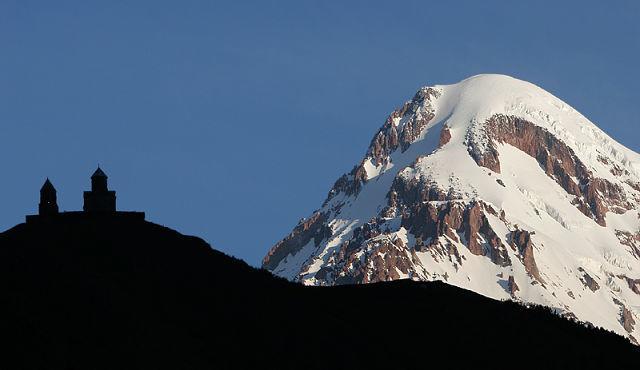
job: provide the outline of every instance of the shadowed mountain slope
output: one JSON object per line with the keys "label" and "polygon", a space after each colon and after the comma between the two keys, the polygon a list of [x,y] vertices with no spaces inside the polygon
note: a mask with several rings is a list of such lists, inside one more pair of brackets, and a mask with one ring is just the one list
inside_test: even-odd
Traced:
{"label": "shadowed mountain slope", "polygon": [[510,365],[520,368],[577,368],[610,367],[640,360],[640,352],[625,339],[602,330],[589,329],[556,316],[542,308],[528,309],[511,302],[500,302],[442,283],[422,283],[400,281],[362,286],[306,287],[285,281],[214,250],[204,241],[137,218],[86,215],[74,217],[59,217],[18,225],[0,235],[0,335],[3,343],[0,369],[129,369],[310,368],[412,368],[443,362],[443,368]]}

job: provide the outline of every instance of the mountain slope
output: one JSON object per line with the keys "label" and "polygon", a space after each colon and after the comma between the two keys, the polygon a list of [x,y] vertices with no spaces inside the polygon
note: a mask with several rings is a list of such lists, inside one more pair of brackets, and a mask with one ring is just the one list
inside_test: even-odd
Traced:
{"label": "mountain slope", "polygon": [[330,287],[308,287],[288,282],[213,250],[203,241],[145,221],[114,217],[56,218],[44,223],[23,224],[0,234],[0,336],[4,344],[0,367],[12,369],[178,369],[273,368],[281,369],[372,368],[414,368],[438,361],[442,368],[487,367],[502,363],[517,363],[519,368],[598,368],[631,364],[640,358],[640,351],[619,336],[566,321],[541,308],[526,308],[510,302],[498,302],[446,284],[404,281],[356,286]]}
{"label": "mountain slope", "polygon": [[640,258],[640,156],[616,142],[570,106],[535,85],[503,75],[479,75],[453,85],[425,87],[387,119],[373,139],[363,160],[335,183],[322,207],[273,247],[263,261],[263,266],[276,274],[311,286],[375,282],[409,278],[422,281],[443,281],[497,299],[512,299],[549,306],[565,315],[587,321],[626,336],[636,343],[640,336]]}

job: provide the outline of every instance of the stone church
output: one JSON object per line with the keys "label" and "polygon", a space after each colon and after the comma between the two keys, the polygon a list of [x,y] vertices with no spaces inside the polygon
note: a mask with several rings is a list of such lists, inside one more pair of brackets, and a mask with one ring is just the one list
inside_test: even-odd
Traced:
{"label": "stone church", "polygon": [[39,215],[28,215],[26,218],[27,222],[63,216],[73,216],[77,217],[82,216],[126,216],[140,219],[144,219],[145,215],[144,212],[128,212],[117,211],[116,206],[116,192],[108,189],[108,177],[104,171],[98,166],[91,178],[91,191],[85,191],[83,195],[84,200],[83,211],[59,212],[59,208],[57,202],[57,191],[48,177],[40,190]]}
{"label": "stone church", "polygon": [[108,190],[107,181],[108,177],[99,166],[91,177],[91,191],[84,191],[84,203],[83,210],[86,212],[116,212],[116,192]]}

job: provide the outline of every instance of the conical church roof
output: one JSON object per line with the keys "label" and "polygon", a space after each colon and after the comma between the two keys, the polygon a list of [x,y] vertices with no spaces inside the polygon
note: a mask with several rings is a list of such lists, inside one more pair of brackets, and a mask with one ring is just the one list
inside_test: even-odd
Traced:
{"label": "conical church roof", "polygon": [[53,185],[48,178],[47,178],[43,185],[41,189],[41,193],[43,191],[51,191],[55,192],[56,191]]}
{"label": "conical church roof", "polygon": [[98,167],[91,177],[91,178],[102,177],[106,178],[108,177],[102,170],[99,166]]}

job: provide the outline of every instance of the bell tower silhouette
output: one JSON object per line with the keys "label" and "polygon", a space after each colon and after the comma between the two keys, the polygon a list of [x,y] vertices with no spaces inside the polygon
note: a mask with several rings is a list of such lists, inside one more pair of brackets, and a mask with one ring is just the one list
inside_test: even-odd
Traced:
{"label": "bell tower silhouette", "polygon": [[83,210],[86,212],[116,212],[116,195],[115,191],[109,191],[107,181],[108,177],[100,167],[98,167],[91,177],[91,191],[84,191],[84,203]]}
{"label": "bell tower silhouette", "polygon": [[57,203],[57,199],[56,190],[53,185],[48,178],[47,178],[40,191],[39,215],[43,216],[50,215],[58,214],[59,212]]}
{"label": "bell tower silhouette", "polygon": [[116,192],[108,189],[108,177],[99,165],[91,177],[91,191],[84,191],[84,200],[83,211],[70,211],[60,212],[57,203],[57,192],[48,177],[40,189],[40,194],[39,211],[37,215],[26,215],[25,220],[27,224],[35,224],[42,222],[50,225],[61,224],[72,221],[89,220],[100,222],[109,219],[113,219],[145,221],[145,213],[133,211],[116,211]]}

